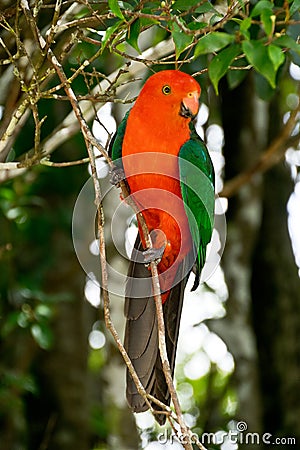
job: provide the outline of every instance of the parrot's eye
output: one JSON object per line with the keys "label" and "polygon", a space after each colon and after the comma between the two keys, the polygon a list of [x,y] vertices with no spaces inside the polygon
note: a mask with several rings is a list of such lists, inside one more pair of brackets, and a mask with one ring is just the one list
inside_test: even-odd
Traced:
{"label": "parrot's eye", "polygon": [[163,85],[162,91],[164,95],[169,95],[171,92],[171,87],[169,85],[165,85],[164,87]]}

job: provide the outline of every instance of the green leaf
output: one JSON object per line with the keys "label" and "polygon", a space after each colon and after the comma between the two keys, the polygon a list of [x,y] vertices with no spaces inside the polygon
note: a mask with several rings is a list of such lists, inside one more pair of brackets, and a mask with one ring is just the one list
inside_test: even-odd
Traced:
{"label": "green leaf", "polygon": [[127,33],[126,40],[140,55],[141,53],[141,52],[138,45],[138,40],[140,32],[141,26],[140,20],[138,19],[134,21],[129,28]]}
{"label": "green leaf", "polygon": [[258,72],[266,78],[270,84],[272,88],[275,88],[275,83],[276,71],[272,62],[269,56],[268,50],[266,46],[264,45],[262,41],[244,41],[242,44],[243,50],[245,54],[247,59],[253,66],[257,72]]}
{"label": "green leaf", "polygon": [[38,320],[49,319],[52,317],[53,313],[53,311],[48,305],[44,304],[41,304],[37,305],[34,311],[35,316],[37,319]]}
{"label": "green leaf", "polygon": [[124,17],[121,11],[119,4],[117,0],[108,0],[109,7],[111,10],[115,15],[117,17],[124,20]]}
{"label": "green leaf", "polygon": [[254,74],[254,78],[255,90],[257,94],[262,100],[266,101],[270,101],[274,94],[275,90],[275,89],[271,88],[270,84],[269,83],[260,73],[256,72]]}
{"label": "green leaf", "polygon": [[252,23],[252,21],[251,17],[246,17],[248,18],[244,19],[240,25],[240,30],[241,34],[247,38],[248,39],[250,38],[250,34],[248,30],[250,27]]}
{"label": "green leaf", "polygon": [[104,50],[108,43],[111,37],[120,26],[122,23],[123,25],[123,21],[118,21],[113,25],[107,28],[104,36],[102,42],[102,50]]}
{"label": "green leaf", "polygon": [[213,84],[215,90],[218,95],[218,85],[219,81],[225,74],[227,72],[230,65],[233,61],[235,57],[239,55],[241,49],[239,44],[234,44],[229,47],[224,49],[217,55],[213,58],[209,66],[208,71],[209,76]]}
{"label": "green leaf", "polygon": [[141,26],[141,28],[144,27],[151,25],[158,24],[160,24],[160,21],[153,18],[151,18],[143,17],[139,19]]}
{"label": "green leaf", "polygon": [[263,27],[267,36],[269,36],[273,33],[274,27],[274,23],[276,19],[276,18],[273,13],[273,11],[267,9],[262,11],[261,16]]}
{"label": "green leaf", "polygon": [[53,336],[51,331],[49,327],[45,325],[40,323],[38,324],[36,323],[31,326],[30,330],[32,335],[34,339],[41,348],[47,350],[52,347],[53,340]]}
{"label": "green leaf", "polygon": [[281,49],[278,46],[271,44],[268,47],[268,53],[271,61],[274,67],[275,71],[276,73],[278,69],[285,61],[285,56]]}
{"label": "green leaf", "polygon": [[248,71],[246,70],[229,70],[227,73],[227,79],[229,87],[229,88],[233,90],[234,89],[244,80],[247,75]]}
{"label": "green leaf", "polygon": [[[178,0],[172,5],[172,9],[174,10],[187,11],[194,7],[200,1],[196,0]],[[207,13],[208,12],[213,11],[217,12],[217,11],[213,6],[210,1],[206,1],[201,5],[196,8],[194,12],[201,14]]]}
{"label": "green leaf", "polygon": [[[129,2],[120,1],[119,4],[122,8],[123,9],[130,10],[128,11],[133,11],[135,7],[135,5],[134,4],[130,4]],[[137,6],[138,2],[137,2],[133,2],[136,3]]]}
{"label": "green leaf", "polygon": [[18,311],[14,311],[8,315],[4,323],[1,328],[1,336],[5,337],[11,333],[18,325],[18,323],[20,312]]}
{"label": "green leaf", "polygon": [[[244,79],[247,75],[249,71],[244,69],[240,69],[242,70],[229,70],[227,73],[227,79],[229,87],[232,89],[236,88]],[[236,60],[232,65],[237,68],[239,67],[243,67],[247,66],[248,63],[245,58],[241,58],[241,59]]]}
{"label": "green leaf", "polygon": [[218,12],[209,1],[207,1],[197,8],[195,12],[199,13],[200,14],[204,14],[208,12],[214,11],[215,12],[220,16],[220,12],[219,14]]}
{"label": "green leaf", "polygon": [[12,189],[5,188],[1,188],[0,193],[0,198],[3,198],[8,200],[11,201],[15,198],[16,194],[15,193]]}
{"label": "green leaf", "polygon": [[216,14],[211,15],[210,19],[209,20],[209,24],[210,26],[214,26],[214,25],[221,20],[219,19],[223,17],[222,16],[219,12],[214,13]]}
{"label": "green leaf", "polygon": [[283,48],[287,48],[292,50],[300,54],[300,45],[297,43],[296,43],[294,39],[288,35],[282,35],[273,41],[273,44]]}
{"label": "green leaf", "polygon": [[192,22],[187,25],[190,30],[197,30],[207,27],[207,23],[206,22],[202,22],[194,21],[196,22]]}
{"label": "green leaf", "polygon": [[206,54],[218,51],[225,47],[234,41],[235,39],[234,35],[232,35],[222,32],[211,32],[200,38],[195,48],[195,57],[200,56],[198,55]]}
{"label": "green leaf", "polygon": [[251,12],[250,17],[254,17],[259,15],[265,10],[269,10],[273,11],[274,4],[267,0],[261,0],[259,1],[258,1]]}
{"label": "green leaf", "polygon": [[174,22],[171,27],[171,32],[175,47],[176,58],[178,58],[183,51],[190,45],[193,39],[192,35],[185,34],[181,29],[178,24]]}
{"label": "green leaf", "polygon": [[291,6],[290,9],[290,14],[291,16],[300,10],[300,0],[294,0],[294,1]]}
{"label": "green leaf", "polygon": [[18,325],[22,328],[27,328],[29,326],[30,320],[30,319],[27,314],[22,311],[18,314],[17,319],[17,321]]}
{"label": "green leaf", "polygon": [[178,0],[172,5],[172,9],[177,9],[181,11],[185,11],[190,9],[196,5],[198,2],[199,4],[199,0]]}

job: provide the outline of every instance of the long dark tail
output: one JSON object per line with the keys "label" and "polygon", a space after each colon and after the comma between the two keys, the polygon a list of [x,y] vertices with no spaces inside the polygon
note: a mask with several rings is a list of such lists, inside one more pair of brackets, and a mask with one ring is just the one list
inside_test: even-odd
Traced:
{"label": "long dark tail", "polygon": [[[128,272],[128,277],[126,286],[125,315],[127,319],[125,333],[125,348],[133,364],[138,376],[146,391],[166,405],[170,405],[170,395],[163,371],[159,353],[157,320],[155,304],[152,291],[151,274],[144,264],[137,262],[132,258]],[[166,335],[166,345],[172,376],[174,372],[176,352],[184,291],[189,273],[178,284],[171,289],[168,298],[163,305],[163,310]],[[126,394],[129,405],[135,413],[146,411],[148,407],[142,396],[138,394],[136,387],[127,369],[127,385]],[[157,414],[155,419],[162,425],[167,417],[163,414]],[[142,251],[141,241],[138,235],[134,248]],[[183,267],[179,267],[179,272],[183,271]]]}

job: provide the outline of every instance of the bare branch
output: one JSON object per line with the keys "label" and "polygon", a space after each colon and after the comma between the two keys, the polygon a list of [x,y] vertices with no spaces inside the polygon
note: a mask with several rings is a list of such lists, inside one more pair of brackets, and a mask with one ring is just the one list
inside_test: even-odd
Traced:
{"label": "bare branch", "polygon": [[9,124],[8,125],[0,140],[0,160],[2,152],[6,158],[7,153],[7,149],[11,147],[13,141],[15,136],[23,126],[28,116],[29,112],[28,108],[29,104],[29,100],[25,99],[24,101],[20,103],[13,114]]}
{"label": "bare branch", "polygon": [[237,193],[242,186],[250,182],[254,176],[260,173],[264,173],[276,164],[283,158],[286,151],[289,147],[298,143],[300,138],[300,133],[294,136],[291,136],[297,122],[299,119],[300,103],[297,108],[291,112],[289,118],[279,134],[272,142],[269,146],[263,153],[255,164],[250,168],[239,174],[231,180],[227,181],[222,191],[219,195],[226,197],[232,197]]}
{"label": "bare branch", "polygon": [[40,160],[40,164],[43,165],[51,167],[57,167],[59,168],[68,167],[72,166],[85,164],[90,162],[90,158],[89,157],[74,161],[63,162],[57,163],[59,162],[53,162],[51,161],[46,157]]}
{"label": "bare branch", "polygon": [[[91,91],[91,95],[96,95],[107,90],[122,73],[122,82],[116,87],[120,96],[126,87],[127,82],[137,79],[145,70],[145,66],[143,63],[143,58],[156,60],[168,54],[174,50],[173,40],[169,39],[159,43],[155,47],[151,47],[143,52],[141,56],[141,61],[132,62],[130,66],[126,64],[120,69],[114,71],[104,79]],[[80,130],[80,126],[73,109],[65,118],[40,145],[40,153],[42,158],[48,156],[73,136]],[[10,146],[15,136],[15,128],[17,123],[16,118],[20,118],[29,104],[28,99],[22,110],[15,113],[16,117],[13,116],[10,126],[6,129],[8,133],[10,129],[13,135],[11,141],[7,141],[7,136],[2,137],[0,141],[0,153],[1,151],[1,145],[6,148]],[[92,120],[95,115],[95,109],[90,101],[82,100],[78,104],[82,115],[86,122]],[[5,172],[0,172],[0,182],[2,182],[19,175],[25,171],[11,166],[5,168]],[[103,103],[100,102],[95,105],[96,111],[102,107]],[[34,150],[30,150],[28,153],[28,162]],[[21,126],[28,117],[27,115],[22,120]],[[69,80],[65,77],[65,83]],[[35,164],[38,162],[35,159]],[[62,87],[63,83],[59,86]]]}

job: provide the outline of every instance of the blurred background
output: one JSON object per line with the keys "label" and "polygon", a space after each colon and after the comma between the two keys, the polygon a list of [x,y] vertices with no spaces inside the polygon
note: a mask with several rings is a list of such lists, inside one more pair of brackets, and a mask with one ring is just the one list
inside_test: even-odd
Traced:
{"label": "blurred background", "polygon": [[[196,128],[207,143],[215,166],[222,215],[226,211],[227,236],[223,258],[196,292],[186,292],[179,339],[175,380],[186,422],[196,434],[214,433],[215,442],[202,442],[207,448],[226,450],[273,447],[260,439],[248,442],[226,439],[223,435],[245,423],[244,433],[272,434],[271,443],[279,437],[277,448],[300,448],[300,249],[299,52],[286,50],[274,82],[271,86],[261,66],[245,60],[245,53],[236,61],[240,70],[227,68],[227,75],[220,78],[217,96],[212,75],[206,70],[215,52],[198,51],[197,58],[191,58],[190,35],[157,22],[153,16],[162,14],[183,17],[192,32],[196,21],[212,28],[232,4],[208,5],[196,15],[195,2],[176,2],[177,8],[171,9],[167,2],[56,2],[56,6],[47,0],[30,4],[31,15],[18,3],[2,0],[0,20],[0,131],[2,136],[0,153],[0,207],[0,450],[87,450],[182,449],[181,444],[159,441],[160,428],[148,412],[133,417],[125,402],[125,366],[112,338],[105,328],[101,297],[99,252],[94,230],[95,215],[94,196],[85,143],[60,80],[38,45],[31,18],[61,62],[94,136],[105,146],[151,72],[175,67],[175,57],[181,70],[195,75],[202,88],[201,105]],[[122,292],[128,256],[136,231],[131,210],[119,201],[119,191],[110,185],[106,163],[99,157],[97,165],[103,196],[112,319],[121,338],[124,327]],[[223,31],[231,35],[245,30],[258,41],[267,25],[264,9],[274,13],[267,1],[260,0],[261,10],[251,18],[249,9],[237,10],[236,21],[225,20]],[[280,1],[274,16],[278,23],[269,33],[270,40],[277,33],[285,33],[296,42],[299,31],[299,10],[289,2],[290,15],[284,19]],[[225,239],[216,232],[215,239],[220,254]],[[140,11],[148,22],[139,23],[131,18]],[[80,160],[77,166],[68,163]]]}

